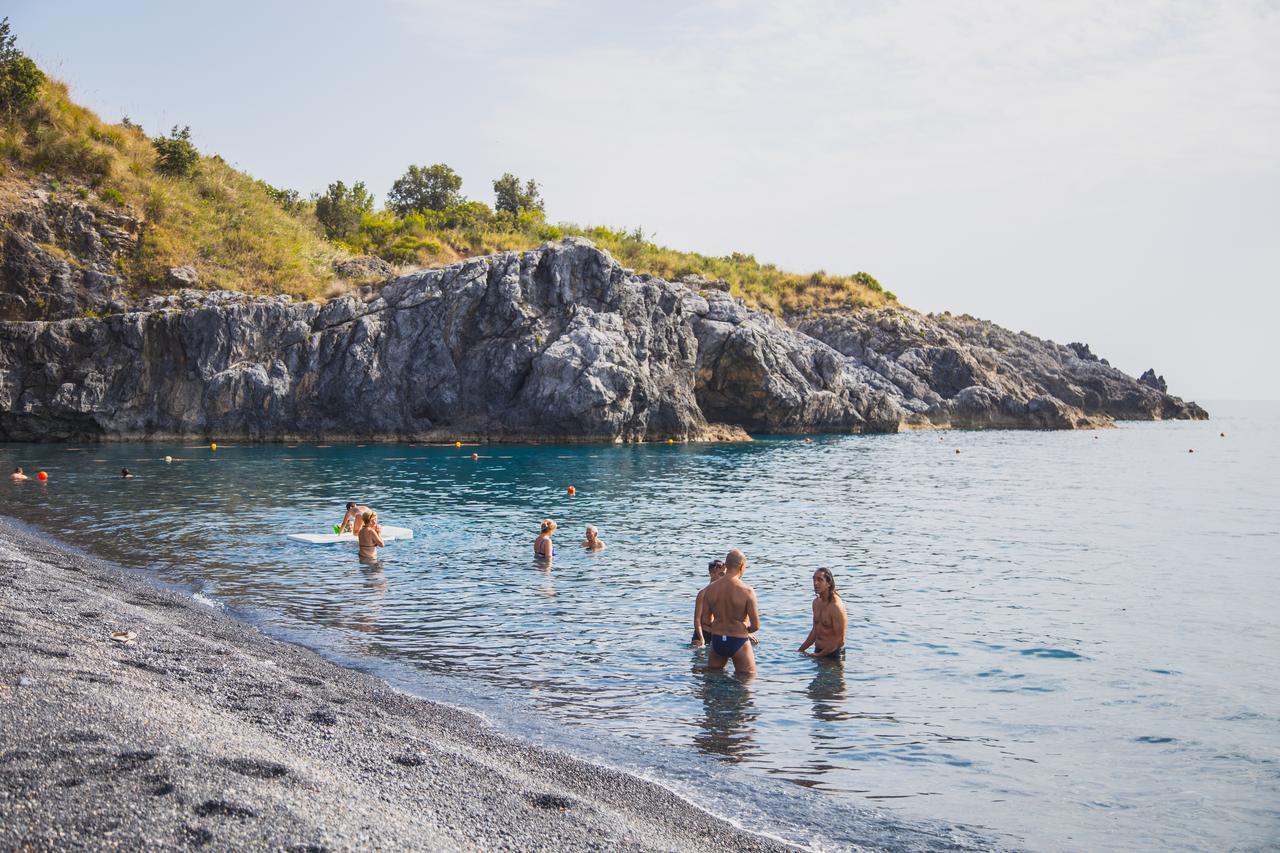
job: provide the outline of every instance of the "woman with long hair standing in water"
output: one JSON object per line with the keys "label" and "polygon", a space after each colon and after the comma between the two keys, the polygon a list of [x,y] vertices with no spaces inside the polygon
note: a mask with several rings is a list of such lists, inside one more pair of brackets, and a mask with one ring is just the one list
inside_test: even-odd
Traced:
{"label": "woman with long hair standing in water", "polygon": [[[812,605],[813,627],[798,651],[812,657],[838,660],[844,657],[847,623],[847,614],[842,600],[837,591],[835,580],[830,570],[824,567],[816,570],[811,578],[815,595]],[[815,648],[813,654],[806,651],[811,645]]]}
{"label": "woman with long hair standing in water", "polygon": [[557,528],[557,523],[548,517],[541,522],[540,533],[534,544],[534,555],[536,559],[549,560],[556,554],[551,537]]}

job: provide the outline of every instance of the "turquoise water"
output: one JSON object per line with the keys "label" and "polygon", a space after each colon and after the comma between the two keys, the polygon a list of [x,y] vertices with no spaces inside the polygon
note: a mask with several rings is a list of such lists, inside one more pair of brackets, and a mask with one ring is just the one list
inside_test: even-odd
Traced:
{"label": "turquoise water", "polygon": [[[1280,689],[1274,674],[1280,642],[1280,405],[1221,403],[1208,423],[1129,424],[1098,432],[922,432],[898,435],[765,439],[749,445],[476,447],[362,446],[0,445],[0,464],[50,472],[48,483],[3,484],[8,513],[99,554],[196,588],[208,600],[428,696],[477,709],[501,727],[658,778],[718,813],[827,847],[869,839],[879,846],[1004,845],[1037,849],[1208,849],[1266,847],[1280,840]],[[763,620],[755,679],[700,672],[701,655],[687,648],[693,598],[708,562],[733,547],[745,549]],[[361,566],[352,547],[291,544],[285,533],[327,530],[351,497],[373,505],[384,523],[413,527],[416,539],[384,548],[380,567]],[[808,629],[811,572],[830,565],[851,614],[845,664],[817,663],[794,652]],[[560,522],[556,559],[549,570],[530,559],[538,522],[546,515]],[[587,523],[598,525],[609,549],[590,555],[576,546]]]}

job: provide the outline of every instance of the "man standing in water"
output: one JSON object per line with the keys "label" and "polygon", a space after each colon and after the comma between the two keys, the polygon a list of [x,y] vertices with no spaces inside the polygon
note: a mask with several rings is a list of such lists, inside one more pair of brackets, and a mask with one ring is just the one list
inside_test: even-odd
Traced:
{"label": "man standing in water", "polygon": [[810,657],[838,660],[843,658],[847,624],[847,614],[841,598],[836,590],[836,584],[830,570],[826,567],[815,570],[812,580],[815,597],[812,604],[813,626],[798,652],[809,654],[806,650],[812,645],[814,650]]}
{"label": "man standing in water", "polygon": [[751,637],[759,628],[758,606],[754,590],[741,580],[746,566],[746,557],[740,549],[732,549],[725,558],[725,574],[706,588],[703,598],[703,623],[711,626],[711,646],[708,658],[708,668],[714,670],[723,669],[729,660],[733,660],[735,673],[754,673],[755,665]]}
{"label": "man standing in water", "polygon": [[713,629],[709,626],[704,626],[705,606],[704,602],[705,594],[710,585],[721,578],[725,572],[725,562],[719,559],[715,559],[708,564],[708,584],[699,591],[695,599],[694,626],[691,644],[691,648],[700,648],[705,645],[704,632],[710,634]]}

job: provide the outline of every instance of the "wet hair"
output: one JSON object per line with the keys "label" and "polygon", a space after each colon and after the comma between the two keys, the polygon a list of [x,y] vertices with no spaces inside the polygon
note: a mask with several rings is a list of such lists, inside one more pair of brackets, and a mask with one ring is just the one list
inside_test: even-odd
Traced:
{"label": "wet hair", "polygon": [[19,473],[17,474],[23,473],[23,469],[19,466],[20,467],[15,467],[14,472],[15,473]]}
{"label": "wet hair", "polygon": [[376,512],[370,510],[363,513],[362,518],[365,524],[369,524],[376,516]]}
{"label": "wet hair", "polygon": [[126,477],[130,476],[129,469],[126,467],[121,469],[121,473],[122,477]]}
{"label": "wet hair", "polygon": [[350,510],[356,507],[357,503],[354,501],[348,501],[346,505],[346,510]]}
{"label": "wet hair", "polygon": [[541,523],[540,528],[540,533],[545,534],[554,531],[557,527],[556,521],[546,517]]}
{"label": "wet hair", "polygon": [[722,572],[725,568],[725,564],[723,560],[715,559],[710,561],[707,568],[708,573],[715,572]]}
{"label": "wet hair", "polygon": [[837,590],[836,583],[833,575],[829,568],[821,567],[815,571],[815,574],[821,574],[828,585],[832,599],[839,597]]}

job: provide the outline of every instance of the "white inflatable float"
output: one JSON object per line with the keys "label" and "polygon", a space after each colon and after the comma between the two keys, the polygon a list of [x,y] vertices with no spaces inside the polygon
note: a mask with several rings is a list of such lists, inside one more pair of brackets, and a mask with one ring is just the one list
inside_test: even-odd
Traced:
{"label": "white inflatable float", "polygon": [[[349,543],[355,544],[357,540],[356,536],[348,532],[340,534],[330,533],[296,533],[287,535],[288,539],[309,544],[326,545],[330,544]],[[408,540],[413,538],[413,533],[411,529],[402,527],[383,525],[381,529],[381,536],[385,543],[395,540]]]}

